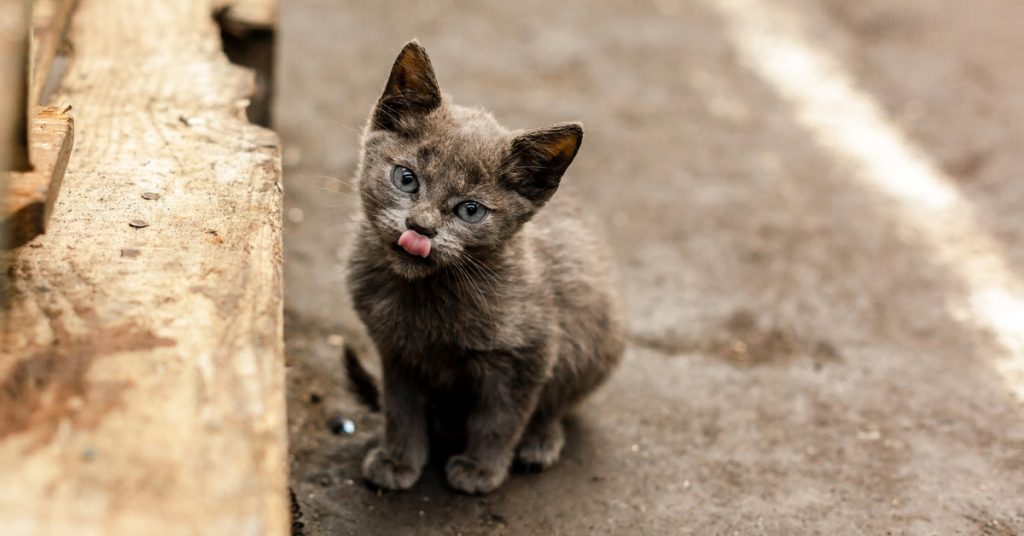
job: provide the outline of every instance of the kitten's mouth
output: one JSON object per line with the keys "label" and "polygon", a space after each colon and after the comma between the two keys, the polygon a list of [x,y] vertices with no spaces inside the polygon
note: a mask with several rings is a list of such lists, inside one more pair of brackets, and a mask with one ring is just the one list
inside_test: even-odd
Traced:
{"label": "kitten's mouth", "polygon": [[426,267],[433,267],[435,263],[431,257],[423,257],[409,253],[403,248],[396,243],[392,243],[390,246],[391,251],[402,260]]}

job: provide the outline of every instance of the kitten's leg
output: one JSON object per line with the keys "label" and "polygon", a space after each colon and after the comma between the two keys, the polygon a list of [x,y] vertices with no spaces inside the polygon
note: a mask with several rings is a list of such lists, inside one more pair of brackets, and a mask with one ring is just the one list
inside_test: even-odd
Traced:
{"label": "kitten's leg", "polygon": [[560,416],[553,417],[539,414],[533,415],[516,448],[516,461],[528,470],[543,470],[554,464],[559,458],[565,442],[564,431]]}
{"label": "kitten's leg", "polygon": [[535,385],[530,382],[521,382],[522,378],[500,378],[481,389],[481,395],[466,421],[467,447],[465,452],[449,459],[446,469],[448,482],[455,489],[468,493],[486,493],[495,489],[507,478],[517,440],[525,427],[539,391],[539,382]]}
{"label": "kitten's leg", "polygon": [[363,464],[363,476],[378,487],[396,490],[409,489],[417,481],[428,458],[429,442],[427,427],[425,396],[408,373],[384,360],[383,367],[385,429],[381,444],[368,453]]}

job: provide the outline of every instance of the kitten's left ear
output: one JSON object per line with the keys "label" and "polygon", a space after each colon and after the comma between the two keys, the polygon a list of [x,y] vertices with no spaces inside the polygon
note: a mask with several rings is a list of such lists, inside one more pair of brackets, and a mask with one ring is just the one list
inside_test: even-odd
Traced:
{"label": "kitten's left ear", "polygon": [[383,93],[378,102],[373,114],[372,124],[374,128],[384,130],[398,130],[402,119],[410,116],[425,115],[441,105],[441,92],[426,50],[415,40],[406,44],[396,59]]}
{"label": "kitten's left ear", "polygon": [[583,129],[581,123],[566,123],[528,132],[517,136],[512,140],[509,153],[505,160],[502,179],[508,187],[539,205],[547,202],[557,189],[562,176],[572,162],[582,143]]}

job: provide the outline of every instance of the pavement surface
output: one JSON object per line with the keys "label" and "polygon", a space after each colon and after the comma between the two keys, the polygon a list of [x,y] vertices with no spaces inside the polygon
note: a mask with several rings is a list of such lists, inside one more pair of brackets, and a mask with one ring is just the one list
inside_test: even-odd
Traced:
{"label": "pavement surface", "polygon": [[[456,2],[294,0],[283,3],[276,122],[286,147],[286,319],[292,483],[303,534],[1024,534],[1024,179],[1024,68],[1024,3],[1014,0],[955,1],[723,0]],[[351,190],[360,130],[402,43],[415,36],[429,49],[442,86],[460,103],[484,105],[514,129],[579,119],[588,128],[583,148],[563,183],[582,195],[613,252],[632,330],[622,369],[574,416],[562,462],[543,474],[517,474],[492,495],[471,498],[448,491],[436,461],[410,493],[377,493],[362,484],[358,466],[382,423],[345,393],[339,345],[345,339],[372,353],[346,294],[343,269],[356,203]],[[333,434],[328,423],[336,415],[353,421],[355,433]]]}

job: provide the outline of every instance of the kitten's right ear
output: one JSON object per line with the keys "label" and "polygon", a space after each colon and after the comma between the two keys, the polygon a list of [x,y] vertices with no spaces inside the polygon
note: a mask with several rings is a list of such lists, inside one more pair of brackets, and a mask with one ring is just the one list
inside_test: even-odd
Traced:
{"label": "kitten's right ear", "polygon": [[383,93],[378,102],[372,117],[372,127],[381,130],[400,130],[402,120],[406,118],[426,115],[441,105],[441,93],[429,58],[426,51],[417,41],[413,40],[405,45],[395,61],[389,78]]}
{"label": "kitten's right ear", "polygon": [[502,179],[507,186],[538,205],[546,203],[558,188],[562,176],[574,159],[581,145],[583,134],[582,124],[576,123],[564,123],[550,127],[527,132],[517,136],[512,140],[508,154],[505,159]]}

